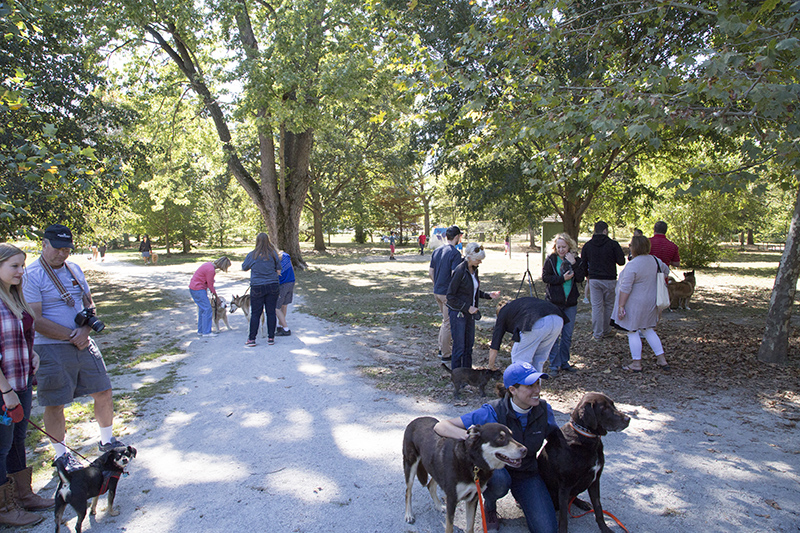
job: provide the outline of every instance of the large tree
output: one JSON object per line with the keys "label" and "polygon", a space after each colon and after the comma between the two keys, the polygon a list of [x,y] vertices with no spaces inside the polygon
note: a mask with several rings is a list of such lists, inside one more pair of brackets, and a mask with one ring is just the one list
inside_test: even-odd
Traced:
{"label": "large tree", "polygon": [[355,72],[367,72],[376,68],[376,45],[362,4],[346,0],[301,0],[270,3],[246,0],[198,1],[163,1],[114,0],[102,2],[86,2],[67,11],[93,23],[92,33],[102,46],[139,45],[135,53],[150,83],[170,83],[175,80],[151,75],[150,63],[168,61],[182,78],[182,83],[193,91],[202,103],[204,115],[213,122],[229,171],[253,201],[277,244],[289,253],[298,266],[304,266],[299,246],[299,223],[311,178],[310,165],[315,134],[321,122],[320,102],[324,99],[347,99],[352,92],[360,90]]}

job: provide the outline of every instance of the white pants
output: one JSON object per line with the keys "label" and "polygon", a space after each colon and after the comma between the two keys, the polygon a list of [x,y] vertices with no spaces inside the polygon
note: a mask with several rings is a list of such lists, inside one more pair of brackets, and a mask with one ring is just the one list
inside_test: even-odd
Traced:
{"label": "white pants", "polygon": [[515,342],[511,351],[511,357],[512,363],[525,362],[532,364],[537,372],[541,372],[545,361],[547,361],[550,352],[561,332],[563,325],[563,319],[557,315],[549,315],[538,320],[534,325],[531,331],[520,333],[520,342]]}

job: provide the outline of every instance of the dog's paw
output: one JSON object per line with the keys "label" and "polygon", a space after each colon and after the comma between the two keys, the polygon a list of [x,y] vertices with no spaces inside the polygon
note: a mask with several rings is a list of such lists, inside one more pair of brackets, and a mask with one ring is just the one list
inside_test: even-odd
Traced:
{"label": "dog's paw", "polygon": [[109,515],[112,516],[117,516],[121,513],[120,512],[117,508],[113,508],[113,506],[108,512]]}
{"label": "dog's paw", "polygon": [[414,513],[407,512],[405,515],[405,521],[410,524],[413,524],[415,521],[415,516],[412,514]]}

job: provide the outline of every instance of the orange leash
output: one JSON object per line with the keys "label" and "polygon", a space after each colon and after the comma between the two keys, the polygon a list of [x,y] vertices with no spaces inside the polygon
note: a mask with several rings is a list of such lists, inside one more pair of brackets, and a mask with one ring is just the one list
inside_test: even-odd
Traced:
{"label": "orange leash", "polygon": [[[576,516],[571,513],[570,509],[572,504],[577,497],[573,497],[570,501],[568,507],[568,512],[571,518],[579,518],[591,513],[595,511],[592,509]],[[603,509],[603,514],[607,515],[613,519],[623,530],[629,533],[627,529],[621,522],[620,520],[616,518],[613,514]]]}
{"label": "orange leash", "polygon": [[473,470],[475,484],[476,484],[477,493],[479,501],[483,528],[483,532],[487,533],[487,526],[484,506],[478,473],[479,473],[479,469],[476,465]]}

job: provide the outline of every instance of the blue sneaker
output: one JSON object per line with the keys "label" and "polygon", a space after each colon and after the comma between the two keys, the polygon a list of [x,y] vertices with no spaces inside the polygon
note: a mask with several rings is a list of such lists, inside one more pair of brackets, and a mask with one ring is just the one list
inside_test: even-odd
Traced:
{"label": "blue sneaker", "polygon": [[67,452],[54,460],[53,465],[58,467],[59,465],[67,472],[71,472],[83,468],[83,466],[73,457],[71,453]]}
{"label": "blue sneaker", "polygon": [[117,448],[124,448],[127,446],[123,442],[118,440],[113,436],[109,442],[104,444],[100,443],[98,444],[99,452],[104,453],[113,450]]}

